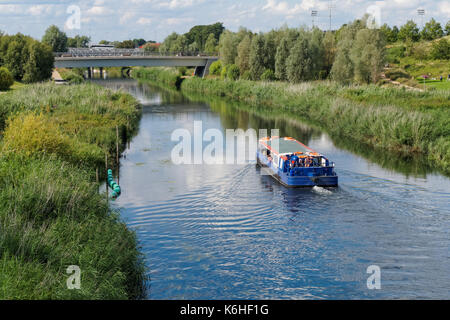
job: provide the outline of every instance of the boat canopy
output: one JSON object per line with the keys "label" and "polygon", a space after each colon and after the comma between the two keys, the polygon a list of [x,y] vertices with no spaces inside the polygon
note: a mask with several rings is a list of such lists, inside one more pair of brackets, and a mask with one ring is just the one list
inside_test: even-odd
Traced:
{"label": "boat canopy", "polygon": [[310,153],[315,151],[296,140],[292,138],[288,137],[269,137],[260,139],[260,143],[266,147],[273,152],[280,155],[281,154],[304,153]]}

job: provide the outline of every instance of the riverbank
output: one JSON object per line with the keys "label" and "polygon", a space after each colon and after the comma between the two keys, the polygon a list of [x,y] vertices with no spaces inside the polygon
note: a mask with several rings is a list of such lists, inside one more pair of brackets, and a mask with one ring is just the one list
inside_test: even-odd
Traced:
{"label": "riverbank", "polygon": [[[125,140],[136,132],[141,112],[135,99],[128,94],[112,91],[93,84],[62,86],[46,83],[27,86],[0,96],[0,130],[2,138],[0,144],[0,246],[0,299],[139,299],[145,294],[145,268],[135,235],[120,219],[118,212],[110,208],[105,194],[100,194],[96,174],[97,169],[100,181],[105,175],[105,154],[109,160],[108,167],[115,167],[116,149],[116,128],[119,128],[119,144],[122,151]],[[66,283],[68,276],[66,270],[69,265],[78,265],[81,270],[81,290],[68,290]]]}
{"label": "riverbank", "polygon": [[[262,113],[285,116],[294,119],[302,119],[310,121],[325,129],[331,135],[338,135],[371,147],[390,151],[403,155],[413,154],[425,156],[432,166],[448,175],[450,171],[450,129],[447,122],[450,117],[450,92],[437,90],[424,92],[417,92],[393,88],[382,88],[375,86],[342,86],[332,82],[311,82],[295,85],[279,82],[258,82],[242,80],[235,81],[214,79],[203,79],[192,77],[184,80],[180,85],[181,91],[197,93],[207,96],[216,96],[244,102]],[[165,69],[149,69],[139,68],[132,73],[134,77],[170,85],[176,82],[177,77],[181,77],[176,72]]]}

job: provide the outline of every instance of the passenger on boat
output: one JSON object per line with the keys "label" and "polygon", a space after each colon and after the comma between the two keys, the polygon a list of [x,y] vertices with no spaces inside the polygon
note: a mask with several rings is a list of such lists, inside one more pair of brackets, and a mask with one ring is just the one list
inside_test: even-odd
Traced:
{"label": "passenger on boat", "polygon": [[308,156],[305,160],[305,167],[310,167],[312,163],[310,156],[309,158]]}

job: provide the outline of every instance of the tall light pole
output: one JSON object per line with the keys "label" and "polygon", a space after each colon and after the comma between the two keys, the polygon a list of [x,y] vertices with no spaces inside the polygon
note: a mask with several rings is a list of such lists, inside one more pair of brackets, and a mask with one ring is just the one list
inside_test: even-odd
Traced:
{"label": "tall light pole", "polygon": [[313,29],[315,25],[314,22],[316,15],[317,17],[318,12],[316,10],[312,10],[311,12],[312,20],[312,27]]}
{"label": "tall light pole", "polygon": [[423,31],[423,17],[425,14],[425,10],[423,9],[418,9],[417,12],[418,14],[421,18],[421,27]]}
{"label": "tall light pole", "polygon": [[330,0],[329,3],[328,7],[329,9],[329,31],[331,31],[332,23],[331,24],[332,16],[332,9],[335,8],[335,5],[333,5],[333,0]]}
{"label": "tall light pole", "polygon": [[[421,28],[423,32],[423,17],[425,14],[425,10],[423,9],[418,9],[417,12],[418,14],[421,18]],[[426,90],[426,80],[424,76],[424,90]]]}

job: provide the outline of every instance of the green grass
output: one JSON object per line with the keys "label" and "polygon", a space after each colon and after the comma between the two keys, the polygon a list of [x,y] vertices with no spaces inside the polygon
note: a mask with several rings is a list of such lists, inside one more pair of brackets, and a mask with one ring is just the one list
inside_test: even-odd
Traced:
{"label": "green grass", "polygon": [[[145,293],[145,269],[135,236],[118,217],[118,213],[111,210],[104,195],[99,194],[95,176],[96,168],[105,173],[104,160],[105,152],[114,159],[116,138],[115,129],[116,125],[121,128],[121,140],[131,135],[136,130],[140,112],[134,99],[128,94],[111,91],[93,84],[66,86],[56,86],[49,83],[28,86],[0,95],[0,124],[2,135],[0,146],[0,256],[0,299],[138,299]],[[70,265],[78,265],[81,269],[81,290],[68,290],[66,286],[66,268]]]}
{"label": "green grass", "polygon": [[[447,76],[445,76],[441,82],[438,77],[437,80],[427,79],[425,81],[425,85],[426,87],[430,87],[441,90],[450,90],[450,81],[447,80]],[[425,80],[421,77],[417,77],[416,80],[418,82],[418,86],[419,88],[423,87],[424,81]]]}

